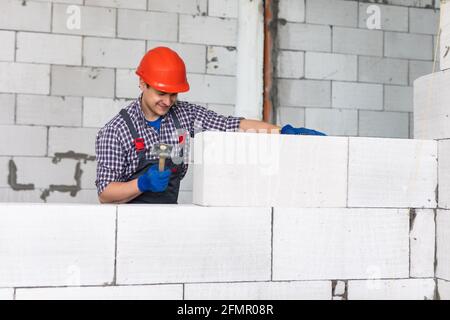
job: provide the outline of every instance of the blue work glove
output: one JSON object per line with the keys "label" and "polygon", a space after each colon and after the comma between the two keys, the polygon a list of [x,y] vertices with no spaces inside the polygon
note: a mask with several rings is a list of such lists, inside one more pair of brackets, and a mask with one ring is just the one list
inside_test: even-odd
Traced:
{"label": "blue work glove", "polygon": [[138,187],[141,192],[149,192],[147,191],[156,192],[161,192],[165,191],[168,185],[171,174],[171,170],[167,169],[159,173],[158,165],[155,164],[148,169],[145,173],[138,178]]}
{"label": "blue work glove", "polygon": [[281,134],[303,135],[310,135],[327,136],[324,133],[314,130],[301,127],[299,128],[295,128],[288,124],[281,128]]}

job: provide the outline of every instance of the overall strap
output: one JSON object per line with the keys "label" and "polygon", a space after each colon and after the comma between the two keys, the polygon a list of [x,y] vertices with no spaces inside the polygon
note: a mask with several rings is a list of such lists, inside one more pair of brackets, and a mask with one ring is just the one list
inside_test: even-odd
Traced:
{"label": "overall strap", "polygon": [[[183,134],[179,136],[178,135],[178,140],[179,144],[183,144],[187,142],[185,141],[186,137],[186,134],[184,133],[186,130],[182,128],[182,127],[176,114],[173,108],[171,108],[170,111],[171,116],[177,130],[182,129],[184,130]],[[184,147],[182,147],[180,151],[180,157],[182,158],[184,155]]]}
{"label": "overall strap", "polygon": [[138,167],[145,159],[145,143],[143,138],[139,137],[139,136],[135,127],[128,113],[125,109],[120,110],[120,114],[123,118],[125,121],[131,133],[135,147],[137,153],[138,155],[139,163]]}
{"label": "overall strap", "polygon": [[172,119],[174,122],[176,129],[180,129],[182,128],[179,121],[178,117],[177,117],[175,112],[173,108],[172,109],[171,107],[170,112]]}

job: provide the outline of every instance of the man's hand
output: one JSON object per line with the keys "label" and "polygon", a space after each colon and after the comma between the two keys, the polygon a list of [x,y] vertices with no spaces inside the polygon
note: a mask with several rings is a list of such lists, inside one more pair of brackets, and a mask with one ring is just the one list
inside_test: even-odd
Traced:
{"label": "man's hand", "polygon": [[171,170],[167,169],[161,172],[160,173],[156,164],[148,169],[144,174],[139,177],[137,183],[138,187],[141,192],[149,192],[147,191],[156,192],[162,192],[166,190],[168,185],[171,174]]}
{"label": "man's hand", "polygon": [[288,124],[289,125],[285,125],[281,130],[281,134],[303,135],[312,135],[327,136],[324,133],[314,130],[301,127],[299,128],[295,128]]}

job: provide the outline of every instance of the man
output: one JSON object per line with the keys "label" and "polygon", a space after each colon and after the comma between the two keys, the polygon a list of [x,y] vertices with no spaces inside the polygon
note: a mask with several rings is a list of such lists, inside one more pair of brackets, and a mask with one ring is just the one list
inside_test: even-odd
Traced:
{"label": "man", "polygon": [[203,107],[183,101],[177,101],[177,93],[189,91],[184,62],[177,53],[166,47],[156,47],[145,54],[136,72],[139,77],[139,86],[142,92],[139,98],[124,109],[100,130],[96,138],[97,172],[96,184],[100,203],[177,203],[180,182],[187,170],[187,164],[167,159],[165,168],[161,172],[158,168],[158,156],[151,151],[157,142],[178,147],[174,149],[177,158],[183,159],[183,145],[186,141],[184,132],[188,132],[192,138],[196,130],[243,131],[251,130],[292,134],[322,134],[313,130],[288,126],[282,128],[265,122],[229,116],[225,117]]}

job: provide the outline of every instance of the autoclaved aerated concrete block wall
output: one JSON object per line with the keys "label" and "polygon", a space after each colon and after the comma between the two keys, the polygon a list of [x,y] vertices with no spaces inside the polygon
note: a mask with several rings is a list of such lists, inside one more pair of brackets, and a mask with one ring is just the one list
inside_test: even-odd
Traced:
{"label": "autoclaved aerated concrete block wall", "polygon": [[[139,94],[134,68],[145,51],[158,45],[167,45],[177,50],[186,62],[191,91],[179,97],[201,104],[226,115],[234,113],[238,0],[140,0],[132,1],[92,0],[27,0],[3,0],[0,5],[0,126],[0,201],[55,202],[73,202],[96,203],[94,159],[94,141],[96,132],[125,105]],[[439,5],[439,1],[390,0],[385,4],[375,4],[381,11],[381,30],[369,30],[366,21],[372,15],[366,11],[370,3],[335,0],[279,0],[276,79],[274,83],[279,93],[275,105],[278,123],[311,127],[338,136],[412,137],[412,83],[418,77],[431,72]],[[183,184],[179,202],[192,202],[192,183],[187,179]],[[45,175],[53,178],[48,185],[41,183],[28,168],[36,168]],[[416,41],[421,41],[420,49],[415,45]],[[59,174],[63,166],[65,174]]]}

